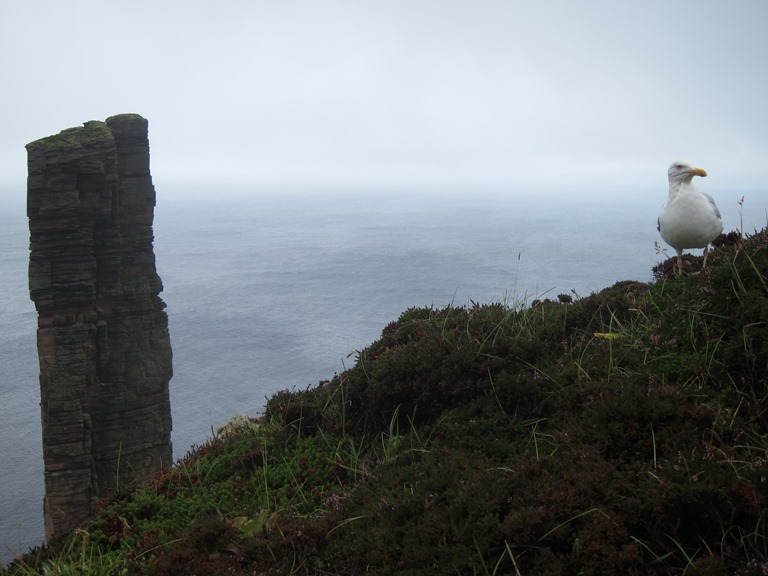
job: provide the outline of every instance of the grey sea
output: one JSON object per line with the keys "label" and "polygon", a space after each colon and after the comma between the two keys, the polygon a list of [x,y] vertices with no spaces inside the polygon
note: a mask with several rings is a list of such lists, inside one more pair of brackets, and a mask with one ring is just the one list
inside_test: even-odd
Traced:
{"label": "grey sea", "polygon": [[[272,190],[177,188],[156,182],[155,247],[158,271],[164,283],[174,357],[174,376],[171,382],[174,454],[177,459],[237,413],[260,413],[266,398],[279,390],[306,387],[333,376],[354,361],[354,353],[378,338],[383,327],[410,306],[466,305],[470,302],[505,302],[516,305],[565,293],[582,297],[621,280],[650,281],[652,267],[670,254],[656,252],[656,218],[666,190],[602,191],[470,190]],[[0,525],[0,559],[4,562],[42,541],[43,472],[35,332],[36,314],[27,291],[28,232],[23,190],[0,190]],[[740,207],[741,192],[706,190],[718,199],[727,231],[744,227],[747,232],[764,227],[768,194],[751,192]]]}

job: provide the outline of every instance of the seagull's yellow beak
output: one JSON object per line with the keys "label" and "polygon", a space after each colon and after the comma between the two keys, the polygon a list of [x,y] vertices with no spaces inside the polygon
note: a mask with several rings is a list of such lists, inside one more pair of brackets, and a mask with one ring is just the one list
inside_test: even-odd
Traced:
{"label": "seagull's yellow beak", "polygon": [[708,176],[705,170],[701,168],[694,168],[691,173],[694,175],[704,177]]}

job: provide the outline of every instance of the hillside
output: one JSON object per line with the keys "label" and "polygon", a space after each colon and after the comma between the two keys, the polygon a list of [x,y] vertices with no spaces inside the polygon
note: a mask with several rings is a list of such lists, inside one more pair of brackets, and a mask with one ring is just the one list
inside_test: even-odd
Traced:
{"label": "hillside", "polygon": [[743,240],[733,233],[722,239],[706,270],[693,272],[700,259],[688,258],[688,275],[671,277],[669,262],[657,269],[654,283],[622,282],[587,297],[559,296],[557,300],[476,304],[467,307],[411,308],[383,329],[379,340],[357,353],[354,367],[309,389],[274,394],[260,419],[241,418],[147,484],[105,503],[91,525],[20,559],[1,574],[119,574],[134,575],[255,574],[423,574],[614,575],[618,574],[757,575],[768,574],[768,531],[765,507],[768,484],[768,233],[763,231]]}

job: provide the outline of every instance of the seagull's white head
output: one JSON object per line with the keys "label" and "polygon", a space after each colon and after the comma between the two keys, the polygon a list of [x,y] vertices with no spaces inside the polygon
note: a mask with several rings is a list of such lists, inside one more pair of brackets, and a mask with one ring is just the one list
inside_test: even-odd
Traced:
{"label": "seagull's white head", "polygon": [[693,177],[696,176],[706,177],[707,175],[706,171],[700,168],[694,167],[688,163],[683,161],[676,161],[671,164],[668,170],[668,177],[670,186],[690,183]]}

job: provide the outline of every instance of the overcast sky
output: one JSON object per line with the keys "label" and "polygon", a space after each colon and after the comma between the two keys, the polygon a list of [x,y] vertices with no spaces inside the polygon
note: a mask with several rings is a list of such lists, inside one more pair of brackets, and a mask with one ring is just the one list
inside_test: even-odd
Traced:
{"label": "overcast sky", "polygon": [[152,171],[156,183],[182,182],[257,185],[453,185],[534,183],[584,187],[603,184],[665,186],[668,163],[682,157],[708,170],[710,186],[764,189],[768,168],[768,2],[764,0],[616,1],[418,0],[278,0],[211,1],[3,0],[0,4],[0,106],[0,184],[25,188],[27,143],[83,122],[125,112],[136,112],[149,119]]}

